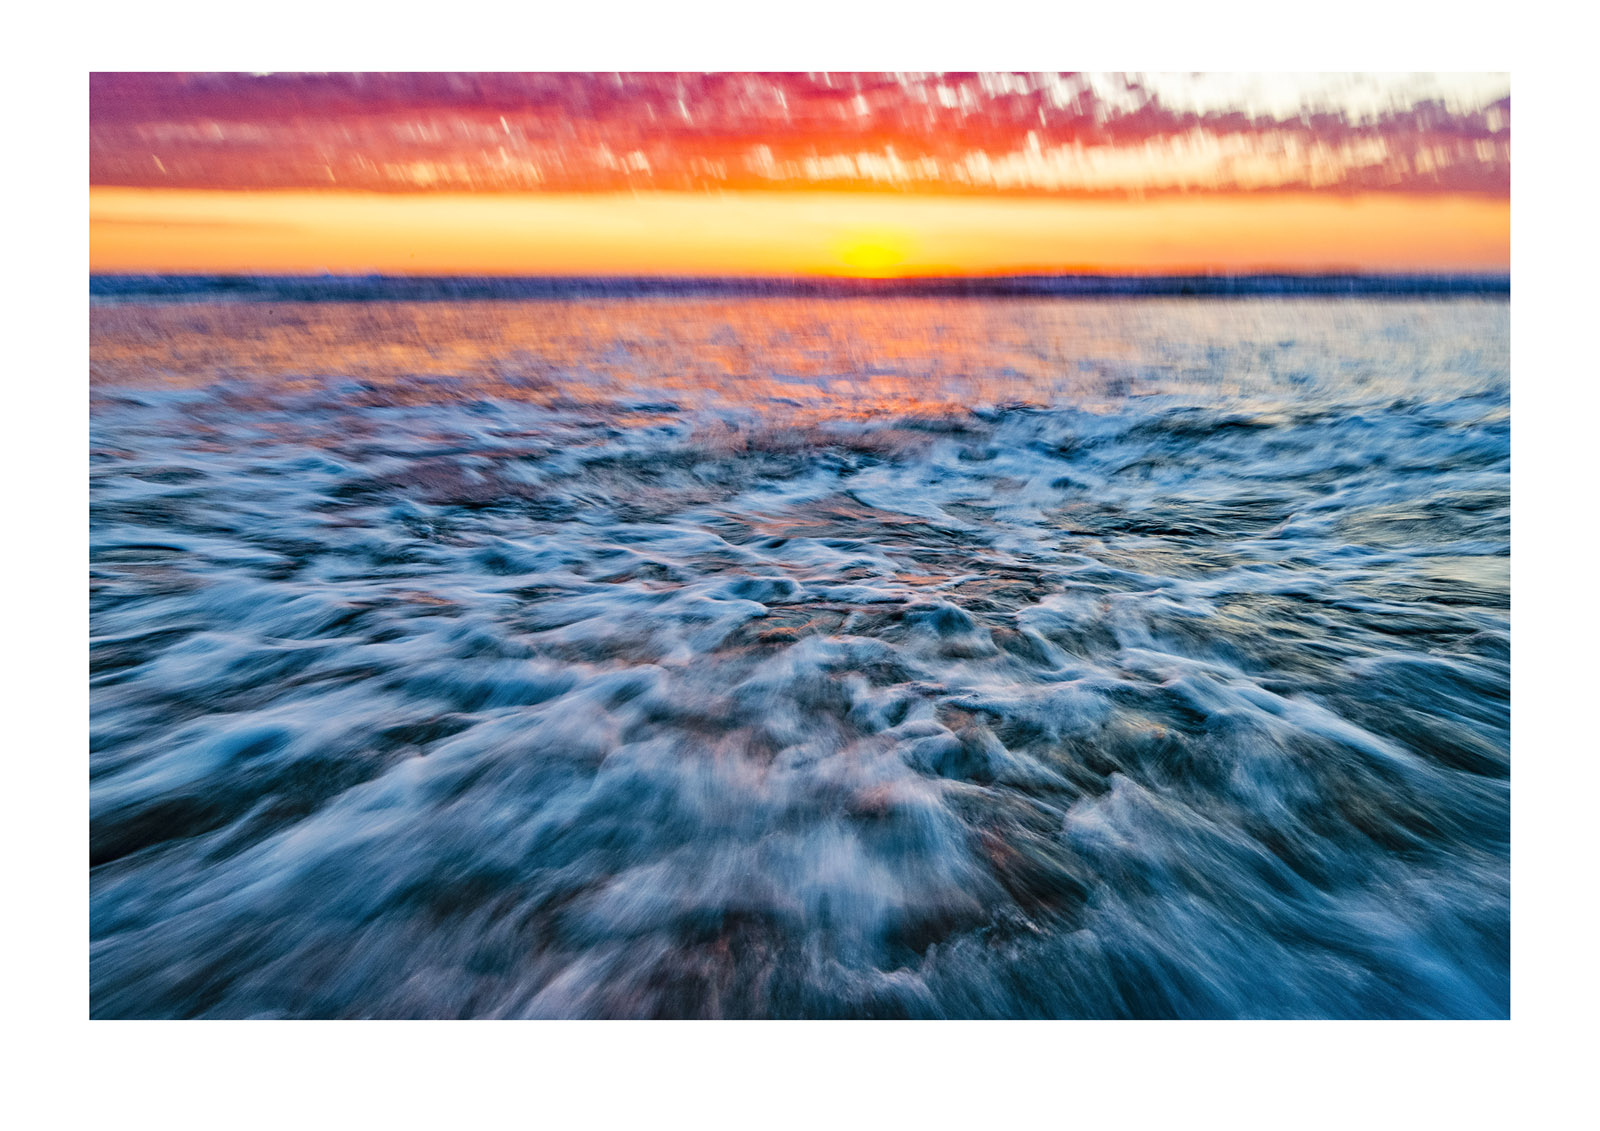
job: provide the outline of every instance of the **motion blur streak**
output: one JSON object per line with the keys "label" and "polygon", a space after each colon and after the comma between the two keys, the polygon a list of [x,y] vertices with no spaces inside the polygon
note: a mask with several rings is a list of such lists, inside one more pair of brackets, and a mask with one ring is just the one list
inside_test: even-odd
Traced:
{"label": "motion blur streak", "polygon": [[92,184],[150,188],[343,189],[389,192],[557,192],[803,190],[1140,196],[1162,193],[1302,192],[1510,195],[1511,85],[1506,74],[837,74],[689,73],[90,74],[90,175]]}
{"label": "motion blur streak", "polygon": [[203,294],[179,302],[96,301],[91,310],[92,1014],[102,1017],[1505,1017],[1508,1012],[1508,304],[1502,299],[1061,299],[660,297],[529,302],[221,303]]}

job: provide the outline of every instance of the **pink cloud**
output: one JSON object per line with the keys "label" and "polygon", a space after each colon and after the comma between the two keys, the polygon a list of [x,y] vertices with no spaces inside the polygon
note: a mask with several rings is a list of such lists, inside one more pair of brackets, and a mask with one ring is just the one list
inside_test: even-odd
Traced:
{"label": "pink cloud", "polygon": [[98,74],[91,76],[90,181],[106,185],[227,188],[360,188],[382,190],[561,191],[840,188],[935,192],[1106,195],[1176,192],[1368,192],[1510,194],[1510,96],[1451,102],[1399,92],[1371,110],[1311,104],[1294,111],[1247,106],[1184,106],[1137,79],[1094,80],[1078,75],[649,74],[350,74],[200,75]]}

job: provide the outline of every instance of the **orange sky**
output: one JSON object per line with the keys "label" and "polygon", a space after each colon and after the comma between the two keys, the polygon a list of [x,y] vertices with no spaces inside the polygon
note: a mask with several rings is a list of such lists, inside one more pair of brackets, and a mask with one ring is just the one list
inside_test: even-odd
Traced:
{"label": "orange sky", "polygon": [[1202,270],[1507,270],[1509,263],[1509,201],[1473,195],[1204,194],[1112,199],[827,192],[421,193],[173,189],[94,186],[89,193],[92,272],[321,272],[572,274],[833,274],[899,275],[1083,270],[1146,272]]}
{"label": "orange sky", "polygon": [[90,74],[91,271],[741,275],[1255,271],[1505,271],[1509,269],[1510,87],[1507,74],[743,73],[116,73]]}

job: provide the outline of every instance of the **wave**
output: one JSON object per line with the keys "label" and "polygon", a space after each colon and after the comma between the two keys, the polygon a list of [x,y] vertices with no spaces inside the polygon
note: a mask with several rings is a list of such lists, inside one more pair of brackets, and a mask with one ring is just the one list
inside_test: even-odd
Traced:
{"label": "wave", "polygon": [[[968,373],[931,407],[895,412],[863,374],[854,394],[776,402],[769,375],[797,362],[765,353],[722,382],[517,386],[515,374],[272,381],[217,368],[203,381],[97,380],[91,419],[91,1012],[100,1017],[1505,1017],[1509,1010],[1509,417],[1503,371],[1461,361],[1504,332],[1503,306],[1466,308],[1459,341],[1421,335],[1427,365],[1403,386],[1363,384],[1328,353],[1310,385],[1279,359],[1257,386],[1139,396],[1137,385],[1033,403],[985,401]],[[1391,359],[1425,315],[1385,307]],[[1198,349],[1180,317],[1150,349]],[[1249,308],[1265,339],[1291,333],[1274,315]]]}

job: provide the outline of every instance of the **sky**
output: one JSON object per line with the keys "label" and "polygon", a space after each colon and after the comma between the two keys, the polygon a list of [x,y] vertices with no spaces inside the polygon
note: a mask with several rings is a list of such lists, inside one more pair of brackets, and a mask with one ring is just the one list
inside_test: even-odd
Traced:
{"label": "sky", "polygon": [[1509,265],[1510,89],[1506,74],[1271,75],[1267,74],[114,74],[90,75],[90,270],[579,274],[915,275],[1062,272],[1507,270]]}

